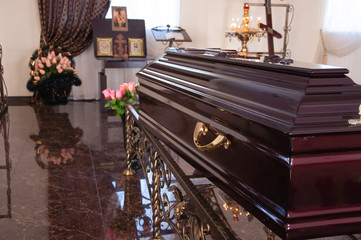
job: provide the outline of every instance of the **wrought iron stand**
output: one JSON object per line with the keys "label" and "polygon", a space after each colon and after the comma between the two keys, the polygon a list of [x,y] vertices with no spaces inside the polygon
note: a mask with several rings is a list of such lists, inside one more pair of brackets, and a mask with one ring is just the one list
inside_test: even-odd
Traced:
{"label": "wrought iron stand", "polygon": [[[139,118],[137,112],[130,106],[126,111],[125,121],[126,127],[126,144],[127,168],[124,172],[125,176],[134,173],[131,161],[135,158],[140,161],[147,184],[151,201],[153,216],[153,229],[152,240],[163,239],[161,236],[161,223],[165,222],[174,228],[177,234],[182,239],[205,239],[207,234],[211,234],[216,239],[236,239],[229,227],[224,224],[205,199],[204,199],[195,186],[190,180],[190,176],[186,175],[170,155],[160,141],[153,136],[144,128],[139,123]],[[189,207],[188,200],[193,207]],[[173,197],[176,201],[170,201]],[[177,180],[175,184],[174,178]]]}
{"label": "wrought iron stand", "polygon": [[9,155],[9,147],[10,149],[9,140],[9,116],[7,112],[8,107],[7,98],[7,94],[5,84],[3,77],[2,54],[2,47],[0,44],[0,124],[1,128],[0,129],[0,133],[3,137],[4,141],[5,157],[5,165],[0,164],[0,170],[6,170],[7,182],[7,189],[6,193],[7,199],[7,208],[8,210],[6,214],[0,213],[0,218],[11,218],[11,196],[10,179],[11,163]]}
{"label": "wrought iron stand", "polygon": [[0,219],[3,218],[10,218],[12,217],[11,206],[11,199],[10,174],[12,166],[10,157],[9,152],[10,152],[9,135],[9,114],[7,113],[1,115],[0,118],[0,133],[2,136],[4,143],[5,157],[1,155],[0,159],[4,158],[5,159],[5,163],[4,165],[1,161],[0,164],[0,170],[5,170],[6,172],[7,186],[6,190],[7,206],[7,212],[5,213],[0,212]]}
{"label": "wrought iron stand", "polygon": [[[201,191],[207,191],[207,189],[197,188],[191,180],[197,176],[186,175],[171,155],[164,144],[145,129],[139,122],[139,115],[132,106],[129,106],[125,113],[125,122],[127,169],[122,173],[129,176],[136,172],[132,169],[132,162],[136,159],[140,162],[147,185],[151,201],[153,216],[153,230],[151,240],[163,239],[161,235],[161,223],[166,223],[173,228],[180,239],[205,239],[208,234],[214,239],[239,239],[228,224],[222,217],[212,203],[201,194]],[[275,236],[272,231],[265,229],[267,240],[273,240]]]}
{"label": "wrought iron stand", "polygon": [[2,60],[2,47],[0,44],[0,118],[7,110],[8,106],[7,99],[7,95],[6,88],[3,76],[4,70],[3,71]]}

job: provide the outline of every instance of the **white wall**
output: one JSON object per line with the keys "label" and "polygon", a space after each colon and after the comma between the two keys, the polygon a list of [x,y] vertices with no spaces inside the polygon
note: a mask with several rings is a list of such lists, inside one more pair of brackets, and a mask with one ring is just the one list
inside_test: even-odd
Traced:
{"label": "white wall", "polygon": [[323,49],[321,39],[320,31],[322,28],[325,0],[316,0],[318,1],[310,0],[290,0],[289,2],[294,5],[295,10],[295,14],[294,19],[292,26],[292,30],[290,33],[290,38],[289,47],[292,52],[292,57],[297,60],[308,62],[322,63],[322,59]]}
{"label": "white wall", "polygon": [[[230,26],[233,18],[241,18],[243,14],[243,6],[245,1],[235,0],[182,0],[181,5],[181,27],[186,29],[193,41],[192,43],[183,44],[183,46],[192,47],[206,47],[210,48],[215,47],[234,49],[238,49],[242,44],[234,38],[231,43],[224,35],[225,28]],[[290,37],[288,47],[291,50],[292,58],[296,60],[310,62],[320,62],[321,60],[320,30],[322,26],[324,0],[320,0],[316,1],[312,0],[272,0],[272,3],[289,4],[293,4],[295,13],[289,36]],[[283,35],[283,28],[285,21],[285,9],[275,8],[272,9],[274,28]],[[267,51],[267,41],[265,37],[259,41],[254,40],[248,44],[249,51]],[[254,24],[258,16],[261,16],[263,23],[265,23],[265,11],[263,7],[250,7],[250,13],[253,17]],[[283,41],[275,39],[275,51],[282,49]],[[246,2],[259,3],[264,3],[264,0],[250,0]]]}
{"label": "white wall", "polygon": [[[28,60],[35,49],[39,47],[40,31],[40,24],[37,0],[0,0],[0,43],[3,47],[3,56],[4,76],[9,96],[30,96],[31,94],[26,88],[26,83],[30,77],[29,73]],[[237,49],[241,44],[234,38],[231,43],[224,36],[225,28],[231,24],[232,17],[241,17],[243,13],[243,7],[244,1],[236,0],[181,0],[181,22],[180,26],[186,29],[194,42],[181,45],[196,47],[215,47]],[[295,12],[288,48],[291,49],[293,59],[310,62],[321,62],[322,48],[320,40],[320,31],[322,24],[324,0],[315,1],[311,0],[272,0],[272,3],[289,3],[294,5]],[[97,88],[97,74],[100,63],[94,59],[91,49],[75,59],[79,70],[79,75],[84,85],[80,88],[73,88],[74,91],[81,91],[80,95],[86,97],[89,88]],[[273,25],[279,32],[283,33],[284,15],[280,10],[273,9]],[[248,44],[250,51],[257,50],[267,50],[267,40],[263,38],[259,44],[256,40]],[[251,15],[257,16],[265,13],[261,6],[250,10]],[[275,41],[275,51],[279,50],[283,43]],[[86,66],[92,66],[94,74],[90,77]],[[249,2],[263,3],[263,0],[249,0]],[[133,70],[129,73],[119,73],[120,76],[132,74]],[[159,54],[161,56],[163,46],[160,47]],[[87,58],[91,63],[87,64]],[[255,23],[257,17],[253,19]]]}
{"label": "white wall", "polygon": [[7,87],[9,96],[26,96],[31,95],[26,88],[26,82],[30,79],[28,63],[31,56],[35,49],[39,47],[40,35],[40,22],[37,0],[0,0],[0,43],[3,49],[3,57],[2,62],[4,69],[4,77]]}

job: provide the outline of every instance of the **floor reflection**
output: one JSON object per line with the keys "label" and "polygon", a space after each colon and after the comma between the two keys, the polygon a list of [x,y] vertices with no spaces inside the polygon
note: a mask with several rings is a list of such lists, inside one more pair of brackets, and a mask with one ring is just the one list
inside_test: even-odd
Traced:
{"label": "floor reflection", "polygon": [[10,152],[9,137],[9,113],[1,114],[0,125],[1,141],[0,139],[1,144],[0,153],[0,171],[2,172],[1,176],[5,177],[7,179],[0,180],[0,182],[7,184],[0,184],[0,218],[11,218],[12,215],[11,210],[11,192],[10,181],[11,165],[11,161],[9,153]]}
{"label": "floor reflection", "polygon": [[[122,123],[120,119],[99,111],[99,102],[70,102],[66,105],[56,107],[32,106],[9,106],[9,112],[1,119],[0,156],[0,239],[61,240],[67,239],[84,240],[98,239],[102,240],[125,239],[149,239],[152,235],[152,213],[147,184],[143,171],[138,171],[136,176],[126,177],[121,174],[125,168],[125,154],[123,143]],[[212,206],[239,238],[245,240],[267,239],[267,235],[262,225],[228,197],[220,189],[216,188],[206,179],[198,176],[192,180]],[[164,239],[179,239],[168,223],[163,223],[161,229]],[[178,157],[176,160],[187,174],[193,174],[195,170]],[[162,193],[168,193],[170,202],[176,201],[165,188]],[[331,239],[350,239],[345,236],[328,238]],[[172,177],[172,185],[178,185]],[[212,239],[211,235],[206,239]]]}
{"label": "floor reflection", "polygon": [[49,166],[44,162],[48,162],[55,165],[59,165],[68,163],[74,161],[75,148],[80,145],[80,142],[83,132],[79,127],[75,128],[71,124],[67,113],[63,113],[55,112],[53,107],[38,104],[33,106],[36,117],[38,123],[39,131],[38,135],[30,135],[30,138],[36,143],[35,150],[35,160],[42,168],[46,168]]}
{"label": "floor reflection", "polygon": [[107,239],[138,239],[146,236],[150,237],[152,223],[150,210],[151,208],[149,197],[145,196],[142,194],[144,187],[143,180],[140,179],[138,175],[122,178],[121,183],[113,182],[116,192],[117,200],[117,204],[109,214],[110,215],[108,219],[112,219],[108,225],[106,232]]}

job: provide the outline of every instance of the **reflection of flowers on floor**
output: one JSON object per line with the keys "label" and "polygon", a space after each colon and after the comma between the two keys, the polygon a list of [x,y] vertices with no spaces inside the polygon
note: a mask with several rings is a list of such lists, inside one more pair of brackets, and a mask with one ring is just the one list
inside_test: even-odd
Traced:
{"label": "reflection of flowers on floor", "polygon": [[66,164],[70,162],[74,159],[75,149],[80,145],[83,132],[80,128],[74,128],[69,120],[67,113],[59,113],[55,112],[53,107],[38,104],[33,106],[38,121],[39,129],[39,135],[31,135],[30,137],[36,144],[35,149],[36,153],[35,158],[36,162],[43,168],[47,167],[44,161],[55,165]]}
{"label": "reflection of flowers on floor", "polygon": [[108,228],[106,234],[106,239],[109,240],[125,240],[129,239],[128,236],[129,235],[125,233],[123,234],[119,234],[119,235],[114,231],[112,229]]}
{"label": "reflection of flowers on floor", "polygon": [[[64,164],[65,164],[72,161],[75,152],[75,148],[63,148],[59,150],[61,151],[55,151],[55,152],[50,149],[49,149],[44,145],[40,145],[37,149],[37,154],[47,159],[48,162],[51,162],[57,165]],[[76,144],[77,146],[78,144],[79,146],[80,142]]]}

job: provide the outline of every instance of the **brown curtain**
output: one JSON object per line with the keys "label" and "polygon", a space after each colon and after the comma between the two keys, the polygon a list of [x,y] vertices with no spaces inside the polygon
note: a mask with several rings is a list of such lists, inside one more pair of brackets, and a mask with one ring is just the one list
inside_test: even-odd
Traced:
{"label": "brown curtain", "polygon": [[39,8],[41,25],[41,36],[40,47],[52,44],[57,44],[67,49],[73,56],[77,56],[89,47],[93,39],[92,26],[92,22],[94,18],[104,17],[110,5],[110,0],[38,0],[38,4]]}

